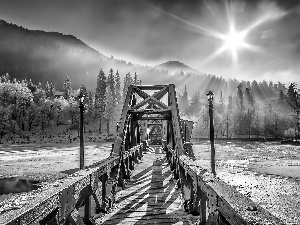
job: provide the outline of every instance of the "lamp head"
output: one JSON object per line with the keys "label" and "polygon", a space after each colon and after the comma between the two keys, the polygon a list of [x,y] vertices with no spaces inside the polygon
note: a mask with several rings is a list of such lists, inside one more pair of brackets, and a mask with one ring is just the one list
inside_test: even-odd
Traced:
{"label": "lamp head", "polygon": [[211,91],[210,91],[205,95],[207,95],[208,101],[213,101],[213,99],[214,93]]}
{"label": "lamp head", "polygon": [[78,96],[79,104],[82,105],[84,104],[85,96],[81,90]]}

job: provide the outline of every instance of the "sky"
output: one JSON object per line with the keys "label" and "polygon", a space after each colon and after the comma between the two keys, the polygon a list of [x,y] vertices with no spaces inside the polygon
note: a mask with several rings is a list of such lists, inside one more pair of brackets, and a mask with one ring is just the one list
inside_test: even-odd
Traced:
{"label": "sky", "polygon": [[61,33],[73,35],[105,55],[139,64],[153,66],[167,61],[178,60],[200,71],[213,74],[227,78],[234,78],[244,80],[268,80],[278,81],[288,84],[292,82],[300,83],[300,1],[294,0],[277,0],[273,1],[245,0],[234,1],[226,0],[83,0],[0,0],[0,19],[34,30],[57,31]]}

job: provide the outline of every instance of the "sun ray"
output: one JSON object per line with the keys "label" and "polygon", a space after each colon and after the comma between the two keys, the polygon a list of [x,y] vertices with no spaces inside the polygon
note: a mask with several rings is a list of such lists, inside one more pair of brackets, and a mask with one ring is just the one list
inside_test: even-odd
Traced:
{"label": "sun ray", "polygon": [[[262,49],[259,46],[251,44],[247,42],[247,38],[250,32],[262,24],[266,22],[274,19],[279,18],[285,15],[284,13],[280,11],[275,7],[264,14],[260,16],[248,26],[242,30],[236,29],[236,22],[235,13],[231,4],[228,0],[224,0],[224,5],[227,21],[228,31],[227,33],[223,33],[208,27],[194,23],[173,13],[168,12],[164,10],[149,3],[145,3],[150,7],[163,14],[186,25],[190,28],[195,32],[204,35],[212,37],[222,42],[219,48],[215,51],[209,56],[204,59],[201,63],[205,64],[210,61],[225,53],[229,53],[233,66],[237,66],[239,63],[239,53],[243,50],[245,50],[259,53],[263,53]],[[209,8],[209,2],[205,2],[207,8]]]}
{"label": "sun ray", "polygon": [[144,3],[156,10],[163,13],[168,16],[178,21],[187,25],[192,28],[195,28],[192,30],[198,33],[217,38],[220,38],[222,35],[223,34],[212,29],[210,29],[204,26],[201,26],[190,21],[172,13],[170,13],[149,3]]}

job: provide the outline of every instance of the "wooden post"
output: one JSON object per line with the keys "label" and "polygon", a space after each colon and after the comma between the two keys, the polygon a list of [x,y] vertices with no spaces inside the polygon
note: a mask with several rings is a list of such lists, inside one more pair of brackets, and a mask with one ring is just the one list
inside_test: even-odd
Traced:
{"label": "wooden post", "polygon": [[210,134],[211,152],[211,170],[214,175],[216,174],[215,167],[215,156],[214,139],[214,132],[213,115],[213,94],[210,90],[207,94],[209,103],[208,105],[209,107],[210,126]]}
{"label": "wooden post", "polygon": [[213,108],[212,103],[209,108],[210,122],[210,135],[211,151],[211,169],[213,174],[216,174],[215,169],[215,156],[214,139],[214,133],[213,116]]}
{"label": "wooden post", "polygon": [[108,174],[106,173],[101,176],[102,188],[102,202],[101,206],[100,211],[106,213],[108,208],[106,196],[106,187],[108,178]]}
{"label": "wooden post", "polygon": [[80,170],[84,168],[84,145],[83,128],[83,113],[84,105],[80,103],[79,107],[80,109]]}
{"label": "wooden post", "polygon": [[84,217],[83,222],[84,220],[85,224],[91,224],[90,218],[91,216],[91,201],[89,196],[85,198],[84,203]]}

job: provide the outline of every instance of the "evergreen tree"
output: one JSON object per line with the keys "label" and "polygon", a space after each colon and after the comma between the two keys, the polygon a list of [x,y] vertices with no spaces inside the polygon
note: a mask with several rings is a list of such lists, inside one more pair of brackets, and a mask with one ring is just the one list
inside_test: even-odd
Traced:
{"label": "evergreen tree", "polygon": [[233,99],[231,94],[228,98],[228,103],[226,111],[226,119],[225,117],[226,123],[226,138],[230,138],[228,137],[232,135],[233,122],[233,118],[232,114],[233,110]]}
{"label": "evergreen tree", "polygon": [[137,74],[135,72],[133,83],[133,85],[138,85],[139,83],[137,78]]}
{"label": "evergreen tree", "polygon": [[68,76],[67,75],[63,85],[64,94],[64,98],[68,100],[70,98],[72,91],[71,83]]}
{"label": "evergreen tree", "polygon": [[221,90],[219,102],[220,111],[223,112],[223,111],[225,107],[224,98],[223,97],[223,93]]}
{"label": "evergreen tree", "polygon": [[110,69],[109,74],[107,80],[107,86],[111,87],[110,88],[111,98],[112,104],[115,108],[116,104],[116,94],[115,85],[115,81],[113,73],[113,69]]}
{"label": "evergreen tree", "polygon": [[279,97],[279,102],[282,103],[283,103],[283,102],[285,98],[284,94],[282,90],[280,90]]}
{"label": "evergreen tree", "polygon": [[191,103],[189,109],[189,114],[192,115],[197,115],[199,112],[201,106],[200,103],[200,96],[199,92],[197,92],[192,96],[191,101]]}
{"label": "evergreen tree", "polygon": [[254,117],[253,100],[253,96],[249,88],[246,88],[245,91],[245,104],[247,112],[247,117],[248,131],[249,139],[251,136],[251,125],[254,120],[253,117]]}
{"label": "evergreen tree", "polygon": [[245,104],[247,108],[252,107],[253,107],[254,100],[253,97],[252,93],[249,88],[246,88],[245,91]]}
{"label": "evergreen tree", "polygon": [[228,98],[228,108],[229,110],[233,110],[233,98],[231,94]]}
{"label": "evergreen tree", "polygon": [[38,89],[42,89],[42,85],[40,81],[37,86]]}
{"label": "evergreen tree", "polygon": [[124,80],[123,91],[122,95],[123,97],[123,101],[124,103],[127,94],[128,88],[133,82],[133,80],[131,76],[130,72],[126,74]]}
{"label": "evergreen tree", "polygon": [[45,91],[46,97],[50,97],[50,85],[47,80],[45,87]]}
{"label": "evergreen tree", "polygon": [[10,81],[10,77],[8,73],[6,73],[6,74],[1,76],[1,78],[0,82],[3,83],[9,83]]}
{"label": "evergreen tree", "polygon": [[238,107],[242,113],[244,110],[244,98],[241,84],[236,88],[238,89],[237,92],[237,96],[236,101],[238,102],[236,102]]}
{"label": "evergreen tree", "polygon": [[50,89],[49,94],[50,96],[48,97],[53,98],[54,98],[55,94],[55,87],[53,83],[50,84]]}
{"label": "evergreen tree", "polygon": [[116,101],[117,105],[121,104],[121,89],[120,76],[118,70],[115,76],[115,89]]}
{"label": "evergreen tree", "polygon": [[80,87],[80,91],[85,97],[85,104],[87,101],[86,100],[88,97],[88,93],[86,88],[84,84],[83,83]]}
{"label": "evergreen tree", "polygon": [[188,98],[188,94],[187,89],[185,84],[185,89],[182,96],[179,101],[179,106],[181,111],[186,114],[188,111],[189,105]]}
{"label": "evergreen tree", "polygon": [[27,84],[27,86],[31,91],[33,94],[37,89],[37,88],[33,83],[31,80],[31,78]]}
{"label": "evergreen tree", "polygon": [[118,70],[115,76],[115,86],[116,100],[116,104],[114,118],[118,119],[117,120],[121,117],[122,109],[123,105],[122,105],[121,88],[120,80],[120,76],[118,72]]}
{"label": "evergreen tree", "polygon": [[107,131],[108,137],[110,134],[110,122],[112,122],[114,118],[114,111],[115,107],[113,101],[113,92],[110,85],[107,85],[106,92],[106,103],[105,114],[107,122]]}
{"label": "evergreen tree", "polygon": [[101,131],[102,125],[102,121],[104,114],[106,106],[106,89],[107,85],[106,81],[106,77],[102,69],[101,69],[98,75],[97,80],[97,85],[95,95],[95,104],[94,102],[95,114],[98,119],[99,117],[99,131],[101,135],[102,131],[102,129]]}
{"label": "evergreen tree", "polygon": [[287,95],[287,101],[290,106],[294,109],[296,113],[295,118],[295,122],[297,130],[296,135],[296,140],[298,139],[300,127],[299,128],[300,124],[299,122],[300,118],[300,93],[295,83],[291,83],[288,88]]}
{"label": "evergreen tree", "polygon": [[287,101],[288,103],[293,109],[298,110],[300,109],[300,94],[295,83],[291,83],[288,88],[287,97]]}
{"label": "evergreen tree", "polygon": [[90,92],[89,90],[87,100],[87,104],[89,107],[90,109],[93,105],[93,98],[91,90]]}

